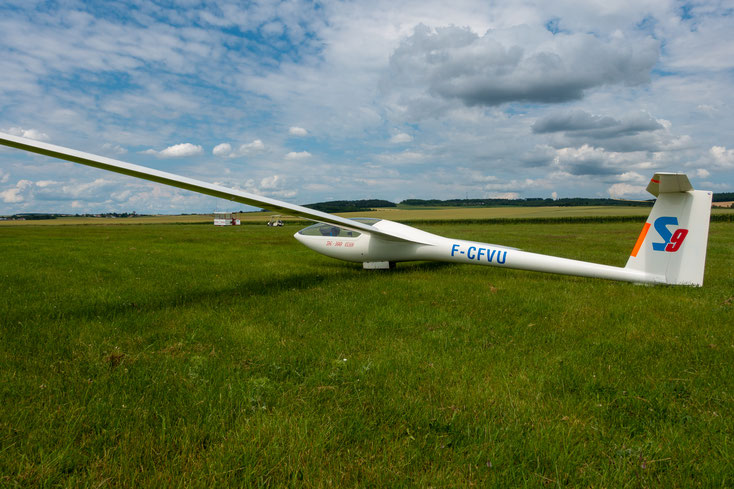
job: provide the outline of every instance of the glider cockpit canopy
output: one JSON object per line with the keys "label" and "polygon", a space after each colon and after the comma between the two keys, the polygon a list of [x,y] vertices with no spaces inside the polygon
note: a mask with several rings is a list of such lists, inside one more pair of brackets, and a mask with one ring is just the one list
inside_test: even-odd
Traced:
{"label": "glider cockpit canopy", "polygon": [[[319,223],[306,227],[297,233],[301,235],[312,236],[345,237],[350,237],[355,238],[361,235],[360,232],[344,228],[328,223]],[[351,220],[372,226],[381,220],[377,218],[354,218],[349,220]]]}

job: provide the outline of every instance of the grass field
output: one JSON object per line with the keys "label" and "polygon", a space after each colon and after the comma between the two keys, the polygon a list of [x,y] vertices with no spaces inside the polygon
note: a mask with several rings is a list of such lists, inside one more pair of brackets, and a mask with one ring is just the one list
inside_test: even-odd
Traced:
{"label": "grass field", "polygon": [[[401,264],[393,272],[371,272],[312,253],[290,237],[299,227],[164,225],[126,226],[0,226],[0,487],[730,487],[734,486],[734,223],[714,222],[711,226],[704,288],[647,286],[481,267],[424,263]],[[639,223],[478,225],[449,223],[423,226],[438,234],[519,247],[527,250],[623,266],[641,228]]]}

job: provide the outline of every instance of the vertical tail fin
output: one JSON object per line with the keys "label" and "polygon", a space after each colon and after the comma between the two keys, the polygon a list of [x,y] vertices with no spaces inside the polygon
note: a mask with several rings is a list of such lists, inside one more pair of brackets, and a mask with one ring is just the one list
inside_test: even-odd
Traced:
{"label": "vertical tail fin", "polygon": [[664,283],[702,286],[707,245],[712,196],[711,192],[694,190],[685,174],[675,173],[655,173],[647,188],[657,199],[633,250],[625,268],[659,276]]}

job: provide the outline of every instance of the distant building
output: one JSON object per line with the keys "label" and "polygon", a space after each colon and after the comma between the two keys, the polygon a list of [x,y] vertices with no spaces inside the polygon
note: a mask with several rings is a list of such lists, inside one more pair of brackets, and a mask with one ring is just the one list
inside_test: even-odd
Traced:
{"label": "distant building", "polygon": [[236,213],[228,212],[214,212],[214,225],[219,226],[240,225],[240,221],[237,217]]}

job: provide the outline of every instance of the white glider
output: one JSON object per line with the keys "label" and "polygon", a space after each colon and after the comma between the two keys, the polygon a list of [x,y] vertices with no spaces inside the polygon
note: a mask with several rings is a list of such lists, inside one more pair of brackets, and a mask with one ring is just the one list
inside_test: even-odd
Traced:
{"label": "white glider", "polygon": [[475,264],[631,282],[677,284],[701,286],[703,282],[712,193],[693,189],[686,175],[678,173],[655,173],[647,188],[657,199],[624,268],[527,252],[503,246],[443,237],[389,220],[364,218],[349,219],[273,199],[116,160],[16,136],[0,133],[0,144],[31,152],[78,163],[278,212],[318,222],[296,233],[294,237],[310,249],[331,257],[351,262],[361,262],[366,269],[391,269],[396,262],[421,260]]}

